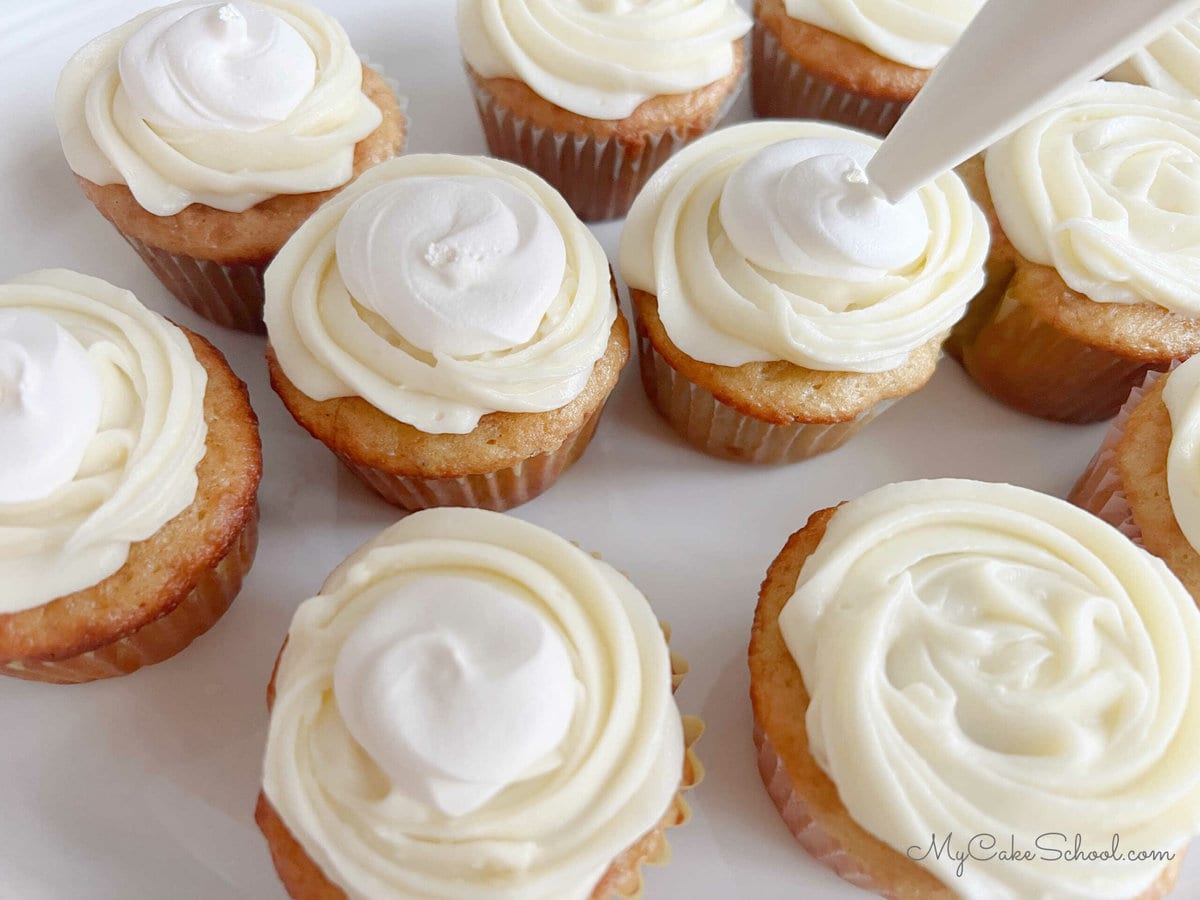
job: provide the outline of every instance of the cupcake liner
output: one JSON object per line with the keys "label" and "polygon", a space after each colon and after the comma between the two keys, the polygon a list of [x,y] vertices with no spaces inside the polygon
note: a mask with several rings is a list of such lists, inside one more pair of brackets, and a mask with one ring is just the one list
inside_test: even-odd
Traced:
{"label": "cupcake liner", "polygon": [[[680,785],[671,805],[655,827],[616,858],[598,883],[591,896],[592,900],[607,900],[612,897],[622,897],[634,900],[642,896],[642,865],[664,866],[671,861],[671,850],[665,834],[666,829],[686,824],[691,818],[691,809],[684,795],[703,780],[704,768],[695,752],[695,746],[703,734],[706,727],[701,719],[693,716],[682,716],[685,747],[684,769]],[[672,694],[678,690],[691,668],[685,658],[670,647],[671,629],[668,623],[659,621],[670,652],[672,683]]]}
{"label": "cupcake liner", "polygon": [[849,91],[801,66],[782,47],[774,32],[762,22],[756,20],[753,31],[752,76],[752,95],[754,114],[761,118],[819,119],[839,123],[886,136],[909,105],[905,102],[883,99]]}
{"label": "cupcake liner", "polygon": [[896,898],[896,894],[886,885],[880,883],[848,854],[841,845],[814,820],[805,802],[796,792],[784,765],[759,722],[755,720],[754,735],[759,773],[767,792],[789,830],[808,854],[849,883],[887,898]]}
{"label": "cupcake liner", "polygon": [[[1031,415],[1064,423],[1087,424],[1112,418],[1117,413],[1133,388],[1142,382],[1148,372],[1165,370],[1172,362],[1152,362],[1125,358],[1079,341],[1063,333],[1016,300],[1001,299],[974,336],[956,335],[957,353],[968,373],[983,389],[1005,403]],[[967,317],[978,322],[973,310]]]}
{"label": "cupcake liner", "polygon": [[360,463],[347,454],[335,451],[335,455],[363,482],[388,502],[411,511],[445,506],[468,507],[504,511],[533,499],[552,485],[583,453],[592,438],[604,408],[603,402],[577,430],[568,436],[557,449],[530,457],[510,467],[493,472],[445,478],[426,478],[393,473],[384,469]]}
{"label": "cupcake liner", "polygon": [[605,138],[582,136],[546,128],[514,114],[483,86],[473,74],[467,73],[491,155],[517,163],[531,169],[560,192],[577,215],[584,221],[600,221],[625,216],[638,193],[651,176],[669,157],[686,144],[715,127],[726,115],[740,90],[741,81],[723,102],[717,114],[707,127],[684,126],[656,134],[639,135],[637,143],[626,142],[613,137]]}
{"label": "cupcake liner", "polygon": [[1142,533],[1135,521],[1116,464],[1117,448],[1124,434],[1125,427],[1134,409],[1139,405],[1148,389],[1166,373],[1151,370],[1145,377],[1142,383],[1132,389],[1125,403],[1111,424],[1098,450],[1073,488],[1068,498],[1070,502],[1092,513],[1115,527],[1137,544],[1142,547]]}
{"label": "cupcake liner", "polygon": [[691,819],[691,809],[684,795],[703,780],[704,770],[695,752],[695,745],[703,734],[705,725],[699,717],[682,716],[685,750],[684,770],[679,789],[670,806],[657,826],[619,855],[610,866],[593,891],[590,900],[607,900],[618,897],[636,900],[643,895],[643,876],[642,869],[643,865],[664,866],[671,862],[671,850],[666,834],[666,829],[681,826]]}
{"label": "cupcake liner", "polygon": [[895,401],[885,400],[850,421],[830,424],[795,423],[780,425],[765,422],[745,414],[722,402],[706,389],[682,376],[661,356],[646,335],[638,334],[640,368],[643,386],[650,401],[676,432],[696,448],[716,457],[756,464],[780,464],[796,462],[837,449]]}
{"label": "cupcake liner", "polygon": [[266,333],[263,319],[264,293],[263,279],[267,264],[243,264],[225,265],[180,254],[172,254],[123,233],[121,234],[165,287],[182,303],[204,318],[221,326],[253,333]]}
{"label": "cupcake liner", "polygon": [[0,675],[35,681],[62,684],[81,683],[129,674],[145,666],[161,662],[177,654],[212,627],[231,605],[241,588],[244,577],[253,563],[257,546],[258,511],[256,507],[235,543],[223,559],[201,576],[193,588],[174,609],[127,635],[86,653],[60,660],[16,660],[0,666]]}

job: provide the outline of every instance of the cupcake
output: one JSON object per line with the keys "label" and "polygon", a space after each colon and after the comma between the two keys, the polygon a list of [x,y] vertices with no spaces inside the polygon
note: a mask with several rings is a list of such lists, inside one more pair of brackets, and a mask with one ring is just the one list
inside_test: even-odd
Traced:
{"label": "cupcake", "polygon": [[491,154],[531,168],[562,193],[575,212],[586,221],[622,217],[649,176],[680,147],[710,130],[723,118],[738,91],[745,68],[743,37],[751,28],[750,18],[731,0],[660,0],[631,4],[582,4],[574,0],[513,0],[458,0],[457,21],[462,55]]}
{"label": "cupcake", "polygon": [[308,220],[284,247],[266,275],[270,381],[295,419],[386,500],[403,507],[468,506],[503,510],[537,496],[584,452],[628,355],[628,329],[618,310],[605,251],[558,194],[530,171],[499,160],[447,155],[412,155],[377,166]]}
{"label": "cupcake", "polygon": [[149,11],[91,42],[70,60],[60,78],[54,110],[66,158],[85,194],[177,299],[216,324],[248,331],[262,331],[263,273],[268,263],[296,228],[337,190],[374,165],[400,152],[406,124],[395,97],[378,73],[362,65],[341,27],[331,18],[299,0],[240,0],[230,3],[185,2]]}
{"label": "cupcake", "polygon": [[1148,371],[1161,369],[1200,350],[1200,283],[1194,277],[1200,258],[1200,104],[1144,86],[1099,82],[1088,85],[963,166],[962,175],[992,220],[993,241],[987,283],[947,346],[984,390],[1022,412],[1061,422],[1086,423],[1111,418]]}
{"label": "cupcake", "polygon": [[641,896],[641,865],[665,863],[669,856],[664,830],[688,819],[688,807],[680,794],[702,775],[691,749],[701,730],[699,720],[682,718],[671,695],[687,666],[670,655],[662,630],[644,596],[616,570],[546,530],[506,516],[479,510],[443,509],[411,515],[361,548],[336,569],[317,596],[298,607],[267,691],[271,714],[257,818],[289,896],[298,900],[401,897],[561,899]]}
{"label": "cupcake", "polygon": [[39,682],[76,683],[126,674],[174,655],[211,627],[233,601],[255,556],[261,455],[257,424],[244,387],[212,344],[145,309],[133,295],[96,278],[57,269],[34,273],[0,285],[0,585],[0,674]]}
{"label": "cupcake", "polygon": [[1197,430],[1200,426],[1200,356],[1187,361],[1165,375],[1155,372],[1148,374],[1145,384],[1133,390],[1089,466],[1076,485],[1070,499],[1114,525],[1139,544],[1165,561],[1195,598],[1200,599],[1200,468],[1197,458]]}
{"label": "cupcake", "polygon": [[946,0],[933,4],[916,0],[756,0],[753,38],[752,90],[755,115],[768,118],[825,119],[886,136],[925,82],[931,71],[956,41],[982,5],[984,0]]}
{"label": "cupcake", "polygon": [[958,178],[950,172],[894,206],[879,198],[867,184],[863,170],[880,141],[861,132],[817,122],[757,122],[727,128],[688,147],[658,172],[635,203],[620,239],[621,270],[632,292],[643,384],[650,400],[676,431],[698,448],[716,456],[757,463],[789,463],[836,448],[897,399],[917,391],[931,378],[945,337],[981,284],[988,243],[987,223]]}
{"label": "cupcake", "polygon": [[1106,79],[1150,86],[1174,95],[1189,99],[1200,99],[1200,14],[1195,14],[1180,23],[1109,73]]}
{"label": "cupcake", "polygon": [[1200,829],[1200,612],[1167,567],[1104,523],[1063,501],[1010,485],[948,480],[892,484],[839,507],[816,512],[775,559],[760,592],[749,655],[759,768],[765,785],[790,830],[809,853],[855,885],[888,897],[1089,900],[1150,900],[1167,894],[1176,876],[1185,846]]}

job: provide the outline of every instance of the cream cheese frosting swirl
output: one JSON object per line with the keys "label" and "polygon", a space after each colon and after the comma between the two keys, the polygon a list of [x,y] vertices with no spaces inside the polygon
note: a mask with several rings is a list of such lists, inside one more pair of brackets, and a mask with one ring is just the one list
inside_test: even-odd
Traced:
{"label": "cream cheese frosting swirl", "polygon": [[1188,543],[1200,553],[1200,358],[1192,358],[1180,365],[1169,374],[1163,389],[1162,398],[1170,416],[1172,435],[1168,450],[1167,473],[1169,500],[1176,520]]}
{"label": "cream cheese frosting swirl", "polygon": [[914,68],[933,69],[957,40],[983,4],[984,0],[785,0],[785,8],[790,17],[816,26],[863,45],[883,57]]}
{"label": "cream cheese frosting swirl", "polygon": [[296,613],[278,666],[265,761],[264,791],[276,812],[326,876],[352,898],[453,897],[457,900],[522,900],[587,898],[613,859],[657,824],[680,786],[684,755],[682,723],[671,693],[671,664],[662,631],[644,597],[615,570],[546,530],[497,513],[443,508],[410,515],[349,557]]}
{"label": "cream cheese frosting swirl", "polygon": [[0,505],[40,500],[73,479],[98,428],[103,401],[99,376],[81,343],[46,314],[22,308],[0,309],[0,434],[5,435],[0,447]]}
{"label": "cream cheese frosting swirl", "polygon": [[[26,472],[40,467],[30,454],[54,457],[68,449],[71,457],[52,478],[42,478],[22,496],[0,475],[5,494],[0,502],[0,614],[31,609],[104,580],[125,564],[131,544],[150,538],[194,501],[198,485],[196,468],[205,453],[206,427],[203,404],[207,378],[183,332],[140,304],[132,294],[100,280],[60,269],[29,274],[0,285],[0,427],[4,427],[0,460]],[[52,434],[36,427],[37,417],[50,417],[55,427]],[[15,423],[9,422],[13,404],[18,404]],[[99,399],[99,409],[92,409],[92,390]]]}
{"label": "cream cheese frosting swirl", "polygon": [[999,219],[1006,235],[1024,258],[1056,269],[1068,286],[1097,302],[1130,304],[1150,302],[1187,317],[1200,316],[1200,102],[1178,98],[1149,87],[1109,82],[1093,82],[986,151],[986,176]]}
{"label": "cream cheese frosting swirl", "polygon": [[1150,86],[1174,95],[1191,99],[1200,98],[1200,15],[1193,15],[1177,25],[1109,73],[1109,79]]}
{"label": "cream cheese frosting swirl", "polygon": [[61,76],[55,102],[55,116],[68,163],[75,173],[98,185],[126,184],[143,209],[160,216],[174,215],[193,203],[239,213],[275,195],[318,192],[337,188],[352,179],[355,145],[378,128],[383,114],[362,92],[362,66],[342,28],[332,18],[298,0],[240,0],[230,3],[183,2],[150,11],[94,40],[71,59]]}
{"label": "cream cheese frosting swirl", "polygon": [[724,129],[685,148],[656,173],[634,203],[620,241],[621,272],[631,287],[657,295],[658,312],[671,341],[693,358],[723,367],[779,359],[814,370],[876,372],[901,367],[912,351],[949,330],[981,286],[989,236],[986,221],[957,176],[947,173],[898,204],[888,204],[867,184],[863,169],[880,143],[876,138],[843,127],[812,122],[755,122]]}
{"label": "cream cheese frosting swirl", "polygon": [[490,412],[544,412],[562,407],[581,393],[607,346],[616,311],[607,259],[598,242],[555,191],[526,169],[497,160],[446,155],[409,155],[376,166],[311,217],[286,244],[267,272],[265,318],[274,352],[283,371],[302,392],[316,400],[358,395],[388,415],[428,433],[468,433]]}
{"label": "cream cheese frosting swirl", "polygon": [[611,120],[629,117],[641,103],[657,95],[687,93],[730,75],[735,65],[733,43],[751,30],[751,19],[733,0],[458,0],[458,31],[464,59],[483,78],[518,78],[543,98],[567,110],[589,118]]}
{"label": "cream cheese frosting swirl", "polygon": [[[1200,827],[1200,677],[1200,614],[1186,590],[1162,563],[1096,517],[1055,498],[1014,486],[947,479],[887,485],[839,508],[800,573],[795,592],[780,614],[780,628],[811,697],[806,719],[812,756],[833,781],[848,812],[866,830],[926,868],[964,898],[1126,898],[1138,895],[1160,876],[1167,858],[1110,860],[1055,859],[1047,850],[1071,851],[1078,833],[1083,851],[1111,850],[1115,833],[1123,850],[1179,852]],[[1037,859],[1019,862],[973,857],[957,874],[958,860],[927,852],[932,836],[962,853],[973,835],[994,835],[1000,847],[1032,850]]]}

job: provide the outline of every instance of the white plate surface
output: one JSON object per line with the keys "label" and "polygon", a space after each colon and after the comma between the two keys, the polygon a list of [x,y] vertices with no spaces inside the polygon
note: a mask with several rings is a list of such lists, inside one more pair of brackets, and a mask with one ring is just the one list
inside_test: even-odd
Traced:
{"label": "white plate surface", "polygon": [[[264,689],[292,613],[343,557],[399,515],[342,470],[330,453],[295,425],[266,382],[262,339],[220,329],[179,307],[82,196],[63,161],[52,119],[52,92],[61,66],[84,41],[152,4],[135,0],[0,0],[0,280],[43,267],[71,267],[130,288],[147,304],[211,338],[250,387],[265,446],[260,553],[253,571],[229,614],[182,655],[132,676],[74,688],[0,680],[0,898],[5,900],[283,898],[263,842],[252,821],[266,721]],[[811,512],[894,480],[942,476],[1005,480],[1064,496],[1098,444],[1105,428],[1054,426],[1009,411],[978,392],[954,363],[945,360],[929,387],[896,406],[840,452],[790,468],[761,469],[713,460],[690,449],[650,410],[631,365],[586,456],[549,493],[514,513],[592,548],[630,575],[674,630],[673,645],[690,659],[693,669],[678,696],[683,711],[704,717],[708,729],[700,747],[708,778],[693,796],[695,819],[671,834],[673,864],[649,871],[646,898],[850,899],[865,896],[811,861],[793,841],[763,790],[754,764],[745,652],[757,591],[770,560]],[[459,62],[450,0],[326,0],[362,53],[397,79],[410,102],[412,152],[484,153],[485,146]],[[1176,890],[1179,897],[1200,897],[1200,858],[1193,858]],[[613,257],[620,225],[612,222],[594,230]],[[730,121],[749,117],[749,98],[742,96]]]}

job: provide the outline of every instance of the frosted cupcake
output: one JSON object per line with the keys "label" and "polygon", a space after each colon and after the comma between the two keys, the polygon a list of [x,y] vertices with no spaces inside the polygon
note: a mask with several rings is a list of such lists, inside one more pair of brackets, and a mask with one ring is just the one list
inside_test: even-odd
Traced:
{"label": "frosted cupcake", "polygon": [[458,31],[466,68],[491,154],[530,167],[562,193],[576,213],[586,221],[622,217],[645,181],[676,149],[709,130],[724,116],[737,92],[745,68],[742,38],[751,28],[750,18],[731,0],[647,0],[637,3],[581,3],[577,0],[513,0],[458,0]]}
{"label": "frosted cupcake", "polygon": [[1167,567],[1103,522],[1063,501],[1010,485],[941,480],[893,484],[812,516],[773,562],[760,593],[749,657],[760,774],[783,819],[806,850],[849,882],[888,897],[1090,900],[1162,897],[1174,882],[1186,845],[1200,830],[1200,612]]}
{"label": "frosted cupcake", "polygon": [[387,500],[409,509],[451,505],[505,509],[538,495],[584,452],[628,355],[628,329],[617,309],[607,258],[593,235],[548,185],[526,169],[492,159],[443,155],[413,155],[379,165],[319,211],[292,237],[266,275],[270,380],[294,418]]}
{"label": "frosted cupcake", "polygon": [[68,62],[57,88],[55,115],[66,158],[85,193],[178,300],[217,324],[249,331],[262,331],[263,271],[294,230],[333,193],[373,165],[401,151],[406,121],[382,76],[362,64],[335,20],[299,0],[241,0],[233,3],[184,2],[149,11],[91,42]]}
{"label": "frosted cupcake", "polygon": [[690,747],[699,736],[700,722],[681,718],[671,694],[686,667],[670,656],[660,625],[642,594],[614,569],[546,530],[499,514],[476,510],[434,510],[408,517],[364,546],[334,571],[318,596],[299,606],[276,665],[268,697],[272,709],[257,817],[284,885],[295,900],[405,897],[552,900],[641,896],[641,865],[668,860],[664,829],[685,822],[689,811],[680,794],[702,774]]}
{"label": "frosted cupcake", "polygon": [[894,401],[919,389],[931,378],[945,337],[981,284],[988,243],[987,224],[956,175],[947,173],[895,206],[874,195],[862,172],[880,141],[860,132],[816,122],[756,122],[727,128],[688,147],[659,171],[636,201],[621,236],[621,270],[630,287],[636,320],[643,385],[656,408],[687,441],[710,454],[749,462],[786,463],[836,448]]}
{"label": "frosted cupcake", "polygon": [[752,66],[752,86],[755,115],[770,118],[824,119],[886,135],[982,5],[984,0],[943,0],[934,4],[915,0],[756,0]]}
{"label": "frosted cupcake", "polygon": [[1200,495],[1200,465],[1197,460],[1200,419],[1200,358],[1193,358],[1165,375],[1150,373],[1145,384],[1134,389],[1089,466],[1073,490],[1071,500],[1122,530],[1126,535],[1165,561],[1196,599],[1200,597]]}
{"label": "frosted cupcake", "polygon": [[1089,85],[1000,142],[964,167],[962,174],[992,220],[993,241],[986,286],[948,345],[983,389],[1012,407],[1048,419],[1081,424],[1110,418],[1149,370],[1162,370],[1200,349],[1200,284],[1195,277],[1200,254],[1200,104],[1142,86],[1099,82]]}
{"label": "frosted cupcake", "polygon": [[0,675],[65,684],[122,675],[176,654],[213,625],[233,601],[254,558],[261,459],[257,423],[244,387],[212,345],[144,308],[132,295],[103,281],[65,270],[32,273],[0,285],[0,585]]}
{"label": "frosted cupcake", "polygon": [[1190,99],[1200,98],[1200,15],[1193,15],[1183,21],[1109,73],[1106,77],[1111,80],[1147,85],[1179,97]]}

